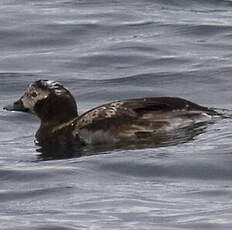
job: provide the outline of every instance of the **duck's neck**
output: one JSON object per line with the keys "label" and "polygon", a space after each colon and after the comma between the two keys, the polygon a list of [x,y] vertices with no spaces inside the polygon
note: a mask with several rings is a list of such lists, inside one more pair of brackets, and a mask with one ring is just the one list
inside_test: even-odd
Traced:
{"label": "duck's neck", "polygon": [[41,144],[49,140],[49,139],[53,139],[57,137],[55,136],[71,136],[72,134],[72,122],[79,117],[77,116],[73,117],[70,117],[70,119],[66,119],[60,120],[60,119],[47,122],[41,120],[40,126],[37,132],[36,133],[35,137],[38,143]]}

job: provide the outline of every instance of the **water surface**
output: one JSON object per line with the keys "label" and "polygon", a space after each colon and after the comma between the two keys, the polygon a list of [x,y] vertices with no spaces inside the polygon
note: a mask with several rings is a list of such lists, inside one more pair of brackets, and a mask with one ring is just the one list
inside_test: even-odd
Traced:
{"label": "water surface", "polygon": [[[231,109],[232,33],[232,1],[214,0],[192,1],[180,0],[155,1],[147,0],[106,1],[68,0],[59,1],[43,0],[5,0],[0,7],[0,47],[1,51],[0,64],[0,108],[20,97],[29,82],[40,79],[59,80],[70,89],[77,101],[80,113],[100,104],[125,98],[152,96],[175,96],[182,97],[206,106]],[[44,161],[38,161],[39,154],[34,143],[34,134],[39,125],[38,119],[30,114],[11,113],[1,110],[0,115],[0,204],[0,215],[1,229],[23,230],[30,229],[95,229],[213,229],[231,229],[232,220],[232,167],[231,122],[228,118],[207,126],[203,132],[187,142],[175,145],[152,148],[124,150],[114,150],[95,155],[78,158]]]}

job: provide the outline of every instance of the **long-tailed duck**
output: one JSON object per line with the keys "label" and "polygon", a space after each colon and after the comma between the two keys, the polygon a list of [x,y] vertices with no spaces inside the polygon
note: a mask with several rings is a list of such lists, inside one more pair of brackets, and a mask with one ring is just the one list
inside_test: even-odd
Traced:
{"label": "long-tailed duck", "polygon": [[77,106],[74,98],[70,92],[58,82],[46,80],[38,80],[28,86],[23,96],[13,104],[3,108],[10,111],[19,111],[30,112],[36,115],[40,118],[41,123],[36,135],[37,143],[41,146],[55,145],[58,143],[66,146],[74,142],[81,146],[91,144],[115,145],[123,143],[132,143],[136,144],[145,140],[154,141],[160,133],[168,132],[172,129],[184,127],[197,123],[209,120],[219,114],[213,109],[199,105],[184,99],[173,97],[152,97],[122,100],[102,105],[92,109],[79,116],[77,110]]}

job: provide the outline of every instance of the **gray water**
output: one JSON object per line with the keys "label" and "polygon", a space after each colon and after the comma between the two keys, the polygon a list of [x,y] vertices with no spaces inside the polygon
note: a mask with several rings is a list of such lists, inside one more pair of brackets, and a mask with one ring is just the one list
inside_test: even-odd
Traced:
{"label": "gray water", "polygon": [[[30,82],[40,79],[58,80],[70,89],[77,101],[80,113],[100,104],[120,99],[149,96],[175,96],[182,97],[206,106],[221,108],[232,109],[231,79],[232,67],[232,0],[187,0],[112,0],[108,1],[100,0],[3,0],[0,6],[0,107],[10,103],[19,97]],[[93,230],[134,229],[144,230],[159,229],[232,229],[232,127],[230,119],[224,119],[208,125],[202,133],[185,143],[168,146],[129,150],[114,150],[91,156],[46,161],[40,160],[34,141],[34,135],[39,125],[38,119],[33,115],[0,110],[0,216],[1,230],[89,229]]]}

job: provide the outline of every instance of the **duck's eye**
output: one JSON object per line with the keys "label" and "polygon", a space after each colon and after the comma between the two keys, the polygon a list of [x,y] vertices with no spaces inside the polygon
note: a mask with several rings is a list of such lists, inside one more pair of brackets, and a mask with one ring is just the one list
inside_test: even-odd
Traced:
{"label": "duck's eye", "polygon": [[32,92],[31,95],[32,97],[36,97],[37,95],[37,93],[36,92]]}

